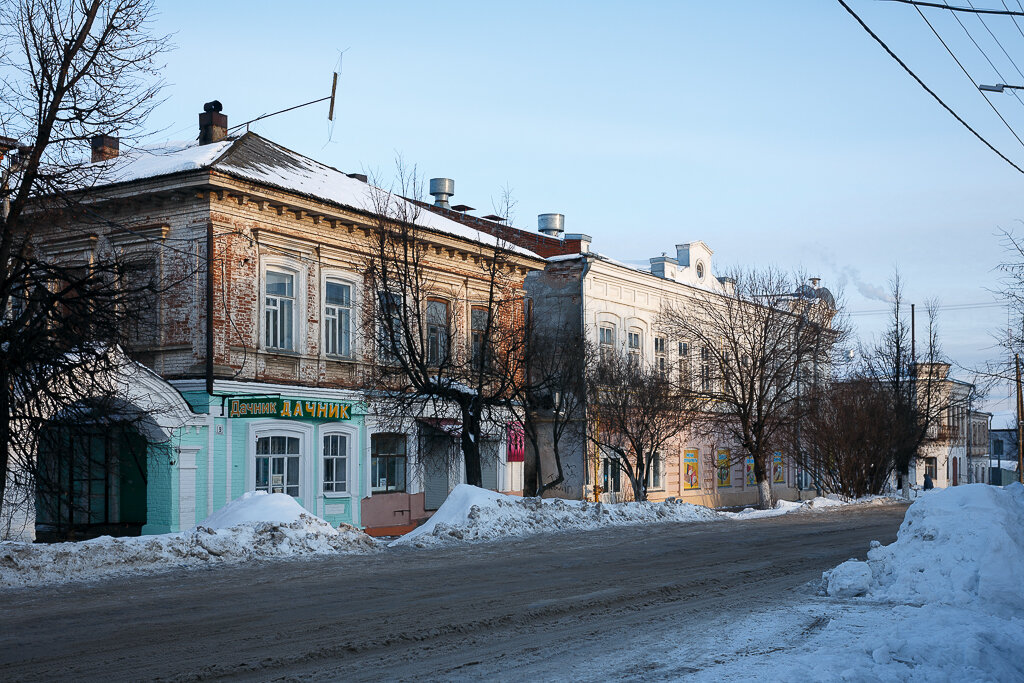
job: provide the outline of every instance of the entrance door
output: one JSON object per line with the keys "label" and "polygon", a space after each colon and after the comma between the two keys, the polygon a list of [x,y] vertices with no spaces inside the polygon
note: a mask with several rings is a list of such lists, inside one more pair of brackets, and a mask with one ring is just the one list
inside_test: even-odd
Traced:
{"label": "entrance door", "polygon": [[447,497],[449,490],[449,460],[452,444],[452,438],[442,431],[423,426],[421,430],[421,459],[423,474],[424,510],[437,510]]}
{"label": "entrance door", "polygon": [[952,485],[955,486],[959,484],[958,471],[958,458],[953,458],[952,463]]}

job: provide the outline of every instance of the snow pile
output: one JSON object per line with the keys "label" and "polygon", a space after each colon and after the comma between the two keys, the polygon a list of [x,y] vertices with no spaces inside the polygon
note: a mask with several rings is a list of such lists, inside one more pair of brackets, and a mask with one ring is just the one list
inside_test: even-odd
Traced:
{"label": "snow pile", "polygon": [[978,483],[935,491],[916,500],[908,510],[895,542],[887,547],[873,543],[866,563],[850,561],[824,574],[828,592],[832,594],[833,573],[837,585],[845,585],[847,575],[855,571],[862,575],[865,567],[871,572],[870,582],[859,586],[860,593],[878,599],[910,605],[937,603],[965,606],[980,606],[989,611],[1008,613],[1024,611],[1024,588],[1018,579],[1024,568],[1024,487],[1017,483],[1003,489]]}
{"label": "snow pile", "polygon": [[348,524],[336,529],[323,519],[308,514],[288,495],[250,492],[221,509],[195,528],[181,533],[125,538],[102,537],[88,541],[48,544],[0,542],[0,586],[23,586],[77,580],[90,580],[118,574],[150,572],[215,564],[230,564],[253,560],[344,553],[367,553],[377,548],[374,540]]}
{"label": "snow pile", "polygon": [[485,541],[506,537],[558,531],[581,530],[662,522],[701,522],[721,519],[719,514],[707,508],[675,500],[658,503],[629,503],[607,504],[557,499],[523,498],[501,494],[461,483],[454,489],[436,513],[423,525],[394,541],[390,545],[411,545],[418,547],[470,541]]}

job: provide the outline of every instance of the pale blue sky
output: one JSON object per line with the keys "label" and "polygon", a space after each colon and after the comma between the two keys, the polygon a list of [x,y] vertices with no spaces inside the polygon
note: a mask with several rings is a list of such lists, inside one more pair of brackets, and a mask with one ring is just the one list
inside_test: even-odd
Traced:
{"label": "pale blue sky", "polygon": [[[157,28],[174,33],[178,49],[167,56],[167,99],[150,122],[172,140],[192,137],[203,102],[220,98],[232,124],[327,94],[340,51],[346,49],[332,137],[322,104],[260,122],[252,130],[345,171],[390,172],[397,151],[427,177],[444,176],[456,179],[456,200],[490,214],[492,201],[507,184],[518,201],[516,225],[535,230],[538,212],[564,212],[567,231],[593,235],[594,249],[620,260],[643,261],[682,242],[701,238],[713,248],[718,270],[739,264],[802,268],[832,287],[843,284],[851,312],[877,310],[883,305],[860,294],[882,286],[898,263],[912,302],[934,297],[946,305],[990,301],[1002,255],[997,230],[1024,226],[1024,177],[981,145],[905,74],[837,3],[824,0],[712,2],[538,3],[198,2],[163,2]],[[1024,145],[1012,138],[912,7],[873,0],[849,0],[854,9],[950,105],[1010,157],[1024,166]],[[945,350],[956,361],[970,367],[992,356],[990,333],[1007,322],[1004,309],[945,311],[941,320]],[[1001,80],[947,12],[926,12],[979,83]],[[976,18],[963,15],[962,19],[1011,85],[1024,80]],[[986,20],[1011,57],[1024,69],[1024,37],[1007,17]],[[1009,94],[989,96],[1024,139],[1024,105]],[[882,315],[854,315],[859,332],[870,334],[885,321]]]}

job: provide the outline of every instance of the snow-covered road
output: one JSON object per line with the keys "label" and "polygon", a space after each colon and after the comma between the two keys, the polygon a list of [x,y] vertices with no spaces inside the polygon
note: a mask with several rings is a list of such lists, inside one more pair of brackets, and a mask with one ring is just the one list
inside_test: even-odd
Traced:
{"label": "snow-covered road", "polygon": [[795,514],[763,519],[627,526],[531,536],[492,543],[392,548],[384,552],[219,566],[214,569],[0,592],[0,670],[6,680],[236,677],[261,680],[290,677],[320,680],[455,679],[605,680],[626,678],[669,679],[715,671],[734,678],[771,676],[756,666],[758,658],[780,655],[827,628],[830,599],[814,594],[823,572],[852,557],[865,558],[871,540],[891,543],[907,508],[895,504],[841,508],[826,514]]}

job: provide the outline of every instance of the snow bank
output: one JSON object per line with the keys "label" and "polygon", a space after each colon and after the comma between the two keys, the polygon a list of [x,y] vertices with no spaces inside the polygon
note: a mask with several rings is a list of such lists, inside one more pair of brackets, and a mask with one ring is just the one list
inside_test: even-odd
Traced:
{"label": "snow bank", "polygon": [[269,494],[264,491],[251,491],[232,501],[202,521],[199,526],[216,529],[229,527],[248,522],[271,522],[292,523],[300,520],[301,516],[308,514],[293,497],[282,493]]}
{"label": "snow bank", "polygon": [[[1002,488],[981,484],[972,484],[934,491],[916,500],[909,508],[895,542],[887,546],[873,543],[866,563],[858,563],[871,572],[871,581],[864,594],[872,598],[910,605],[935,603],[966,606],[983,605],[986,610],[998,613],[1020,613],[1024,608],[1024,588],[1019,579],[1024,567],[1024,488],[1019,483]],[[833,572],[848,571],[847,562],[822,577],[831,586]]]}
{"label": "snow bank", "polygon": [[80,580],[91,580],[120,574],[154,572],[177,568],[191,568],[213,564],[231,564],[260,559],[288,558],[343,553],[347,554],[371,552],[377,548],[376,541],[348,524],[336,529],[323,519],[308,514],[289,496],[254,491],[227,505],[195,528],[181,533],[125,538],[102,537],[88,541],[47,544],[0,542],[0,586],[24,586]]}
{"label": "snow bank", "polygon": [[660,522],[702,522],[720,519],[719,513],[704,507],[676,501],[657,503],[629,503],[607,504],[555,499],[523,498],[501,494],[461,483],[455,488],[435,514],[423,525],[394,541],[390,545],[412,545],[416,547],[471,541],[485,541],[511,536],[522,536],[555,531],[582,530]]}

